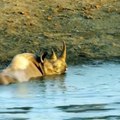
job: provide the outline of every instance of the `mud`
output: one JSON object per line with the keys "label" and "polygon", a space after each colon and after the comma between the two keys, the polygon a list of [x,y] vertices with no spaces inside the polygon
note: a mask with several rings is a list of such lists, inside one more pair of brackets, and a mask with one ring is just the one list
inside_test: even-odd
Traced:
{"label": "mud", "polygon": [[13,57],[17,54],[25,52],[30,52],[38,54],[45,50],[51,54],[51,47],[59,54],[61,49],[61,43],[64,39],[67,45],[67,59],[68,63],[78,63],[86,60],[99,59],[120,59],[120,1],[118,0],[64,0],[66,1],[60,0],[24,0],[26,1],[20,0],[19,1],[13,0],[1,0],[0,3],[0,61],[1,65],[4,64],[9,63]]}

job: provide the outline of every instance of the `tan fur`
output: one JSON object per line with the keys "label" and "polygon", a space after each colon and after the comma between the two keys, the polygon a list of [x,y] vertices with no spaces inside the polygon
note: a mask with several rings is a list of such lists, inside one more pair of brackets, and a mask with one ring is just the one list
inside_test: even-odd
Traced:
{"label": "tan fur", "polygon": [[24,54],[19,54],[14,57],[10,65],[5,69],[4,69],[0,75],[0,83],[7,84],[11,83],[12,81],[19,82],[27,81],[31,79],[32,78],[34,78],[42,76],[42,74],[38,69],[36,66],[39,66],[39,64],[35,59],[35,58],[34,54],[28,53],[22,53]]}
{"label": "tan fur", "polygon": [[57,74],[55,75],[60,74],[61,74],[65,73],[67,66],[65,62],[59,59],[57,59],[57,60],[53,62],[54,61],[50,61],[46,59],[44,62],[44,69],[45,75],[52,75]]}
{"label": "tan fur", "polygon": [[63,43],[63,49],[62,53],[60,57],[57,57],[54,51],[53,52],[51,58],[52,59],[45,59],[43,63],[43,67],[45,75],[47,75],[60,74],[65,73],[67,67],[66,60],[66,46],[64,42]]}
{"label": "tan fur", "polygon": [[[29,81],[30,79],[39,77],[49,75],[53,75],[65,73],[67,67],[66,60],[66,46],[64,42],[63,43],[63,49],[62,53],[60,57],[57,57],[54,51],[52,51],[52,55],[50,59],[44,59],[42,55],[40,59],[38,62],[34,54],[30,53],[25,53],[16,55],[13,59],[10,65],[0,73],[0,84],[8,84],[16,82],[20,82]],[[45,54],[44,58],[46,56]]]}

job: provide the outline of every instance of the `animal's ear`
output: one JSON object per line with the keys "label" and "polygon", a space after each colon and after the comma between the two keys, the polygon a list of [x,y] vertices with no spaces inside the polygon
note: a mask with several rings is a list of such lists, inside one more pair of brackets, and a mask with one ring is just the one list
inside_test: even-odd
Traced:
{"label": "animal's ear", "polygon": [[57,56],[53,49],[52,50],[51,60],[55,60],[53,61],[57,60]]}
{"label": "animal's ear", "polygon": [[43,63],[45,58],[46,57],[48,53],[46,52],[45,52],[41,54],[40,58],[40,62]]}

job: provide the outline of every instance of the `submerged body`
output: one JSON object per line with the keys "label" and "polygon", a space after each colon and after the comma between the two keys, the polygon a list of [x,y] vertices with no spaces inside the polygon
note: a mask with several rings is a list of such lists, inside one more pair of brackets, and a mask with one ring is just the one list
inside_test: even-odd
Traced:
{"label": "submerged body", "polygon": [[35,58],[34,54],[28,53],[22,53],[24,54],[19,54],[14,57],[10,65],[5,69],[1,72],[0,77],[0,83],[3,84],[7,84],[15,82],[22,82],[30,80],[30,79],[36,77],[34,78],[42,76],[42,74],[39,70],[37,66],[39,65],[35,59]]}
{"label": "submerged body", "polygon": [[13,59],[10,65],[0,73],[0,84],[8,84],[16,82],[20,82],[29,81],[30,79],[37,78],[43,76],[50,75],[61,74],[65,72],[66,70],[67,65],[66,64],[66,46],[64,42],[63,45],[63,50],[62,54],[58,59],[54,52],[54,50],[50,59],[46,59],[46,53],[42,54],[41,57],[36,57],[34,54],[30,53],[24,53],[16,55]]}

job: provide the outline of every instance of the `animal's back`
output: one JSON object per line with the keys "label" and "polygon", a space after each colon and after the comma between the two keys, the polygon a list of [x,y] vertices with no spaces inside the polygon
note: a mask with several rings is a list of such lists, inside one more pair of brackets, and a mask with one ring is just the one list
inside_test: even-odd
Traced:
{"label": "animal's back", "polygon": [[9,65],[11,66],[13,70],[22,70],[26,69],[32,60],[33,58],[34,60],[34,54],[30,53],[21,53],[23,54],[19,54],[14,57],[11,64]]}
{"label": "animal's back", "polygon": [[17,81],[21,82],[30,80],[30,79],[42,76],[41,72],[40,72],[36,66],[33,61],[35,60],[35,58],[34,54],[28,53],[21,53],[23,54],[19,54],[14,57],[10,65],[0,73],[0,79],[1,83],[5,84],[9,84],[9,83],[14,81],[14,78],[17,83]]}

